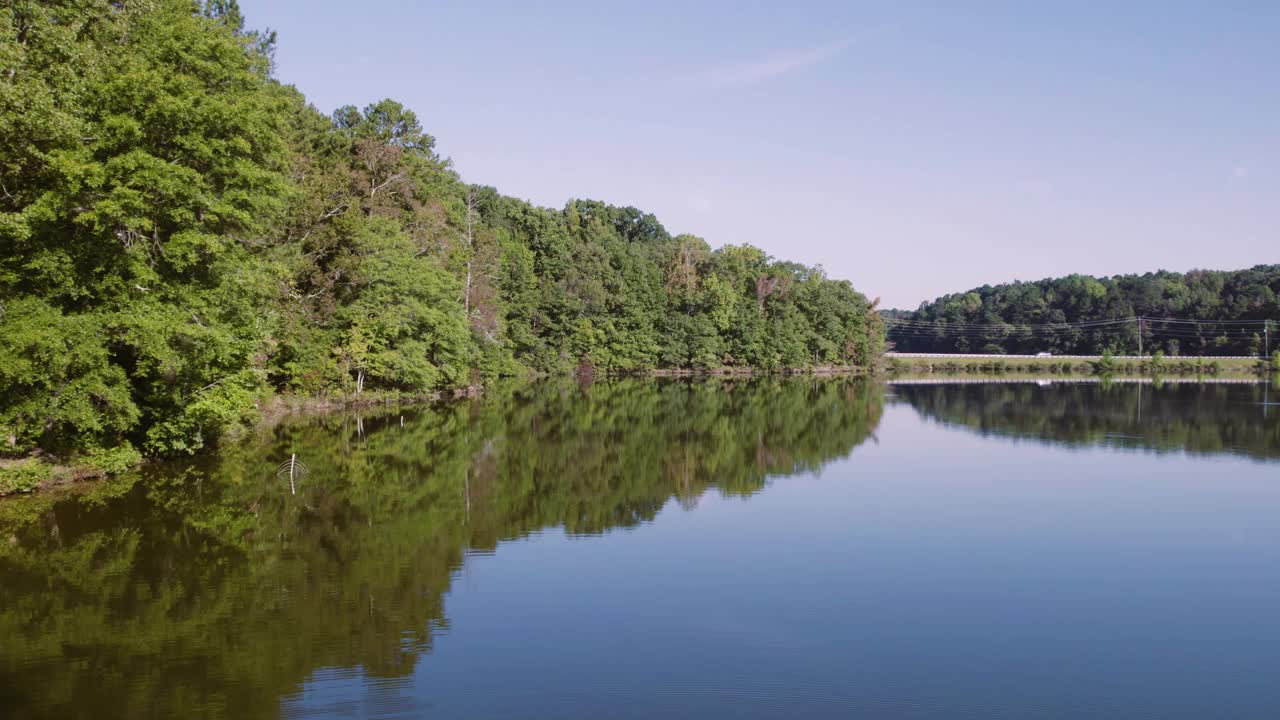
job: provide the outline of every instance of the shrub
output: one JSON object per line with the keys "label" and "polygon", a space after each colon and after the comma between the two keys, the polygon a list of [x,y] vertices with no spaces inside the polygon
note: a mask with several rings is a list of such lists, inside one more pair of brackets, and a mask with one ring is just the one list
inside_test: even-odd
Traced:
{"label": "shrub", "polygon": [[176,417],[155,425],[148,431],[146,446],[147,452],[162,455],[191,454],[215,442],[223,436],[233,436],[252,425],[259,418],[256,401],[265,393],[261,376],[253,370],[246,370],[229,377],[217,384],[207,387],[186,405]]}
{"label": "shrub", "polygon": [[27,460],[4,467],[0,467],[0,495],[16,493],[27,493],[32,491],[49,478],[51,473],[49,466],[37,460]]}
{"label": "shrub", "polygon": [[1156,375],[1160,374],[1164,366],[1165,355],[1164,355],[1163,351],[1156,351],[1152,356],[1148,365],[1149,370],[1152,375]]}
{"label": "shrub", "polygon": [[1095,374],[1104,375],[1110,375],[1114,373],[1116,364],[1113,356],[1110,350],[1104,350],[1102,357],[1098,360],[1092,362],[1093,370]]}
{"label": "shrub", "polygon": [[142,456],[131,444],[125,444],[110,450],[100,450],[90,453],[86,459],[87,464],[99,470],[104,474],[109,475],[117,474],[141,462]]}

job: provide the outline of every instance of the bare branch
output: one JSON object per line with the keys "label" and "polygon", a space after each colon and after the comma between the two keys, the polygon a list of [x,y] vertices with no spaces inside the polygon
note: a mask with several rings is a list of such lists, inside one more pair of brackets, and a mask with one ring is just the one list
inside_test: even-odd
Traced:
{"label": "bare branch", "polygon": [[388,177],[385,181],[380,184],[372,186],[370,190],[369,197],[373,197],[378,192],[392,183],[405,177],[405,173],[401,172],[399,173],[395,173]]}

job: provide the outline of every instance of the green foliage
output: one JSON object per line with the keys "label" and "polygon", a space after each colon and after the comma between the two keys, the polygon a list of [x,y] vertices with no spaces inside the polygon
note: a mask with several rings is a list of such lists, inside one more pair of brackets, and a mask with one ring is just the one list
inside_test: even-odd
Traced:
{"label": "green foliage", "polygon": [[193,453],[254,422],[257,402],[273,391],[317,395],[365,392],[423,394],[532,370],[551,374],[587,365],[612,374],[664,368],[797,368],[824,365],[871,367],[878,361],[884,333],[873,302],[818,269],[775,260],[756,248],[730,246],[713,251],[700,237],[672,237],[651,213],[579,199],[557,211],[503,196],[492,188],[464,184],[411,110],[390,99],[322,115],[270,75],[274,35],[248,31],[235,0],[153,0],[143,3],[20,3],[0,18],[0,432],[0,452],[17,456],[37,448],[71,452],[130,445],[156,455]]}
{"label": "green foliage", "polygon": [[[969,348],[998,346],[1015,355],[1049,351],[1057,355],[1095,355],[1108,348],[1123,354],[1138,354],[1138,330],[1136,322],[1043,330],[1057,323],[1075,323],[1137,317],[1195,320],[1202,324],[1144,322],[1142,342],[1144,351],[1163,350],[1168,356],[1231,355],[1260,357],[1268,339],[1255,333],[1257,327],[1280,317],[1280,265],[1260,265],[1249,269],[1233,271],[1160,272],[1099,278],[1077,275],[1035,281],[983,286],[965,293],[943,296],[911,312],[887,311],[891,318],[913,322],[893,328],[888,338],[899,352],[962,352]],[[957,334],[956,326],[979,325],[981,329]]]}
{"label": "green foliage", "polygon": [[7,440],[0,448],[10,454],[24,453],[37,446],[53,449],[114,443],[137,423],[140,413],[132,397],[125,370],[112,363],[100,317],[92,314],[68,315],[44,302],[33,298],[21,298],[4,303],[0,311],[0,397],[5,398],[0,410],[0,431]]}
{"label": "green foliage", "polygon": [[117,447],[106,450],[97,450],[89,453],[84,459],[85,463],[106,475],[115,475],[131,468],[142,461],[142,455],[133,446],[126,443]]}
{"label": "green foliage", "polygon": [[1159,375],[1162,371],[1165,365],[1165,356],[1163,351],[1156,351],[1149,360],[1148,367],[1149,373],[1153,375]]}
{"label": "green foliage", "polygon": [[1062,361],[1030,357],[1010,361],[979,356],[971,356],[957,359],[890,357],[889,364],[891,371],[898,374],[970,374],[1015,373],[1030,375],[1090,373],[1107,378],[1114,376],[1134,377],[1146,374],[1182,376],[1232,374],[1239,376],[1257,375],[1260,370],[1256,363],[1244,358],[1234,361],[1207,360],[1203,358],[1164,359],[1154,370],[1148,361],[1121,361],[1110,355],[1108,361],[1085,359]]}
{"label": "green foliage", "polygon": [[146,448],[156,454],[192,453],[203,448],[210,442],[225,435],[234,435],[252,426],[258,418],[256,401],[264,391],[259,372],[252,370],[243,370],[197,391],[176,415],[150,427],[146,436]]}
{"label": "green foliage", "polygon": [[[25,144],[8,148],[0,177],[8,191],[0,202],[0,297],[5,297],[1,418],[14,440],[9,449],[101,447],[167,432],[170,438],[147,446],[156,451],[184,450],[200,444],[172,427],[204,425],[190,420],[203,388],[249,366],[272,315],[261,306],[263,278],[246,245],[280,209],[284,191],[282,118],[261,52],[229,24],[192,12],[192,4],[173,0],[105,12],[93,5],[32,5],[8,18],[16,34],[7,36],[4,54],[13,60],[8,79],[0,82],[0,123],[19,123],[22,128],[0,127],[0,136],[18,128]],[[16,110],[32,103],[49,111],[33,118]]]}
{"label": "green foliage", "polygon": [[46,463],[33,459],[5,465],[0,465],[0,495],[31,492],[50,477],[51,469]]}
{"label": "green foliage", "polygon": [[1099,360],[1092,362],[1093,370],[1095,374],[1107,376],[1113,374],[1116,370],[1116,362],[1110,350],[1104,350]]}

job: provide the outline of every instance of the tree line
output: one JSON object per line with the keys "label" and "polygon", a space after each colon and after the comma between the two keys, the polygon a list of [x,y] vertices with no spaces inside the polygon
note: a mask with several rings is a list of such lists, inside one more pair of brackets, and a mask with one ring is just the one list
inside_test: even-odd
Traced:
{"label": "tree line", "polygon": [[1157,272],[1106,277],[1075,275],[1036,281],[988,285],[923,303],[916,311],[884,311],[889,326],[888,339],[894,350],[907,352],[1030,354],[1045,351],[1057,354],[1097,355],[1108,351],[1119,354],[1163,352],[1167,356],[1232,355],[1263,356],[1280,348],[1276,333],[1280,326],[1280,265],[1263,265],[1236,271]]}
{"label": "tree line", "polygon": [[543,208],[464,181],[411,110],[390,99],[321,114],[297,90],[272,78],[275,34],[248,30],[234,0],[181,0],[49,2],[15,0],[0,21],[0,454],[82,452],[130,446],[151,455],[191,452],[254,420],[256,404],[273,393],[320,395],[374,392],[415,395],[511,376],[589,369],[605,373],[734,367],[774,370],[824,365],[869,366],[883,345],[882,320],[862,293],[816,268],[778,260],[747,244],[713,249],[699,236],[670,234],[651,213],[590,200],[572,200],[560,209]]}

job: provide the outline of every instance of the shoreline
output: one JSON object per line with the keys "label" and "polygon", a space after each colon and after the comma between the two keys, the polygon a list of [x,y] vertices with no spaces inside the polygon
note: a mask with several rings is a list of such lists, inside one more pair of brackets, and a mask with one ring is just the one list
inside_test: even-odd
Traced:
{"label": "shoreline", "polygon": [[[932,356],[890,356],[884,358],[889,374],[985,375],[998,376],[1010,373],[1045,374],[1051,376],[1139,376],[1220,377],[1224,376],[1265,378],[1273,372],[1270,360],[1250,357],[1231,358],[1165,357],[1114,357],[1109,359],[1070,357],[1021,357],[970,355],[950,357]],[[1108,371],[1098,372],[1103,362],[1110,362]]]}
{"label": "shoreline", "polygon": [[[801,376],[820,377],[861,376],[884,379],[887,385],[913,376],[941,384],[951,381],[968,382],[1102,380],[1105,376],[1120,381],[1153,380],[1144,363],[1120,362],[1109,375],[1098,375],[1089,361],[1068,361],[1052,358],[1028,358],[1031,362],[1021,364],[971,357],[962,362],[908,362],[890,357],[878,368],[845,366],[775,369],[728,367],[696,369],[662,368],[623,373],[595,372],[588,368],[564,375],[534,374],[524,381],[534,383],[557,377],[584,380],[619,378],[740,378],[770,376],[795,377]],[[246,433],[268,431],[290,418],[322,415],[362,408],[428,404],[482,398],[487,386],[474,384],[450,390],[405,394],[373,393],[311,397],[284,394],[267,397],[258,406],[259,417],[252,427],[224,439],[232,444]],[[24,458],[0,459],[0,503],[6,498],[51,491],[91,481],[101,480],[164,458],[144,457],[108,468],[88,462],[59,462],[40,452]],[[1202,372],[1178,371],[1187,360],[1164,359],[1169,381],[1214,383],[1229,375],[1232,382],[1266,382],[1268,377],[1264,364],[1251,358],[1226,371]]]}
{"label": "shoreline", "polygon": [[[290,417],[328,414],[356,409],[402,405],[419,405],[479,398],[484,394],[486,386],[474,384],[458,388],[424,393],[391,393],[372,391],[360,394],[309,396],[274,394],[263,399],[257,407],[259,417],[253,425],[220,439],[226,443],[233,443],[246,434],[269,431]],[[34,454],[18,458],[0,458],[0,503],[6,498],[51,491],[69,486],[107,478],[166,458],[148,457],[136,453],[126,461],[105,468],[84,458],[67,461],[58,459],[44,451],[37,450]],[[533,373],[525,377],[524,382],[539,382],[553,377],[574,378],[615,378],[630,377],[675,378],[749,377],[769,375],[796,376],[875,375],[872,370],[850,366],[820,366],[812,368],[770,370],[754,368],[725,367],[704,369],[666,368],[625,373],[595,372],[589,369],[563,374]],[[216,446],[196,453],[218,451]]]}

